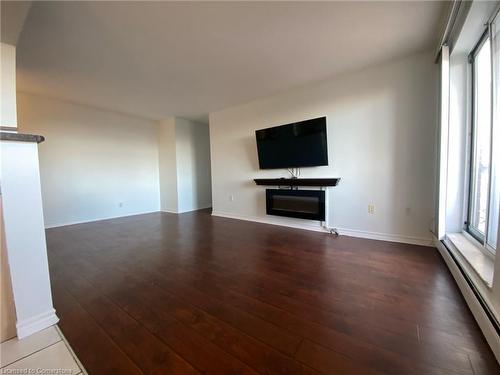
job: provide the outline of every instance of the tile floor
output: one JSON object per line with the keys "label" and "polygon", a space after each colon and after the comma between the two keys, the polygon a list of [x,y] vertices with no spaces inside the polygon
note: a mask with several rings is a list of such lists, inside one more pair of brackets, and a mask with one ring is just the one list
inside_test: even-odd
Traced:
{"label": "tile floor", "polygon": [[82,374],[86,374],[86,372],[81,364],[78,360],[60,331],[57,326],[53,326],[21,340],[14,338],[5,342],[0,345],[0,374],[20,374],[43,373],[52,373],[72,375]]}

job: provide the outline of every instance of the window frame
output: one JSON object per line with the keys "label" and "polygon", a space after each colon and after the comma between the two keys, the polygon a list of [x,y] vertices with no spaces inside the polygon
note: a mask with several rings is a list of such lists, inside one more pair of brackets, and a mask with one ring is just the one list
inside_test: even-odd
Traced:
{"label": "window frame", "polygon": [[[467,208],[466,217],[464,221],[464,232],[476,241],[480,243],[482,249],[487,250],[487,255],[495,255],[495,250],[489,247],[487,243],[490,204],[491,186],[491,173],[492,151],[491,147],[493,142],[492,133],[493,135],[493,113],[491,117],[490,124],[491,135],[490,140],[490,163],[487,194],[486,219],[485,231],[484,235],[471,225],[471,219],[473,202],[475,189],[474,184],[474,177],[476,155],[476,107],[475,103],[476,99],[476,93],[475,60],[479,52],[489,38],[491,47],[491,38],[489,24],[484,31],[476,44],[469,54],[468,58],[470,69],[471,84],[469,92],[470,94],[470,133],[469,146],[467,175],[468,181]],[[493,110],[493,78],[490,87],[491,112]],[[493,60],[490,66],[493,74]]]}

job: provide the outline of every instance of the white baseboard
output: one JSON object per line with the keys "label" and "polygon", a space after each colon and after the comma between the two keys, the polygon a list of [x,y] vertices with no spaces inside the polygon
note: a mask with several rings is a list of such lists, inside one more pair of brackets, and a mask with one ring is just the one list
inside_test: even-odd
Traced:
{"label": "white baseboard", "polygon": [[[402,243],[404,243],[425,246],[434,246],[432,238],[413,237],[411,236],[390,234],[342,228],[336,228],[340,235],[344,235],[354,237]],[[231,214],[219,211],[213,211],[211,215],[222,217],[274,225],[290,227],[300,229],[322,232],[329,232],[325,228],[321,226],[319,222],[314,222],[311,224],[307,224],[300,222],[289,221],[285,219],[252,216]]]}
{"label": "white baseboard", "polygon": [[355,237],[387,241],[425,246],[434,247],[433,240],[430,238],[408,236],[406,235],[396,235],[376,232],[356,230],[342,228],[338,228],[339,233],[343,235]]}
{"label": "white baseboard", "polygon": [[110,216],[85,220],[74,221],[62,223],[50,224],[46,224],[44,229],[48,229],[67,226],[81,224],[94,222],[98,221],[114,219],[134,216],[152,213],[159,212],[159,210],[154,210],[152,211],[147,211],[122,215],[114,216]]}
{"label": "white baseboard", "polygon": [[467,304],[494,354],[498,362],[500,363],[500,338],[481,304],[461,272],[459,268],[445,246],[434,236],[434,243],[443,258],[456,282]]}
{"label": "white baseboard", "polygon": [[211,208],[211,205],[204,207],[199,207],[186,210],[178,211],[179,210],[163,209],[160,211],[164,212],[178,214],[180,214],[197,211],[206,209]]}
{"label": "white baseboard", "polygon": [[[416,237],[396,234],[392,234],[375,232],[344,228],[336,228],[339,234],[354,237],[394,242],[412,244],[426,246],[434,246],[433,240],[430,238]],[[254,216],[231,214],[219,211],[213,211],[211,215],[222,217],[268,224],[322,232],[329,232],[316,221],[309,223],[297,222],[290,220],[267,217],[265,218]],[[210,208],[210,206],[206,207],[196,208],[189,210],[179,211],[164,209],[157,211],[148,211],[134,214],[101,218],[57,224],[45,225],[46,229],[73,225],[93,222],[112,219],[141,215],[150,213],[161,212],[179,214],[191,212]]]}
{"label": "white baseboard", "polygon": [[153,213],[160,212],[165,212],[170,213],[179,214],[196,211],[211,208],[211,205],[206,207],[201,207],[188,210],[180,211],[165,209],[149,211],[116,216],[112,216],[97,218],[87,220],[83,220],[61,223],[53,224],[49,224],[45,225],[45,229],[48,229],[73,225],[88,223],[106,220],[135,216]]}
{"label": "white baseboard", "polygon": [[[282,226],[300,229],[304,229],[309,230],[321,232],[328,232],[324,228],[320,226],[319,222],[315,221],[310,224],[306,224],[295,222],[289,221],[285,219],[281,220],[276,218],[271,219],[254,216],[242,215],[237,215],[223,212],[219,211],[213,211],[211,216],[215,216],[233,219],[240,220],[256,222],[266,224]],[[317,223],[316,225],[312,223]]]}
{"label": "white baseboard", "polygon": [[16,322],[17,335],[19,339],[22,339],[33,334],[51,326],[56,324],[59,320],[55,313],[54,308],[48,311],[35,316],[31,318]]}
{"label": "white baseboard", "polygon": [[184,213],[197,211],[211,208],[212,207],[211,203],[210,205],[202,207],[199,207],[187,210],[179,211],[179,213]]}

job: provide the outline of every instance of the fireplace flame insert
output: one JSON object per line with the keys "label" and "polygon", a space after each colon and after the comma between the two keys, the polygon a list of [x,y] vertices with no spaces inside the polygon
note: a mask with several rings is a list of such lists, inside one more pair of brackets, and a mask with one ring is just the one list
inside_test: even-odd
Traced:
{"label": "fireplace flame insert", "polygon": [[325,191],[320,190],[266,189],[266,212],[268,215],[272,215],[314,220],[321,221],[325,221]]}

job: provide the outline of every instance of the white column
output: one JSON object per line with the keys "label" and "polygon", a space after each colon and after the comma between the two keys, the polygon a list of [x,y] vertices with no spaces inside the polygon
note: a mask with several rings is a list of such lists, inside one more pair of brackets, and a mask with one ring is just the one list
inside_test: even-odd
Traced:
{"label": "white column", "polygon": [[6,243],[17,321],[16,325],[18,338],[23,338],[59,322],[53,307],[51,292],[42,206],[38,153],[38,144],[34,142],[22,142],[1,140],[0,145],[1,164],[0,173],[0,184],[2,196]]}

